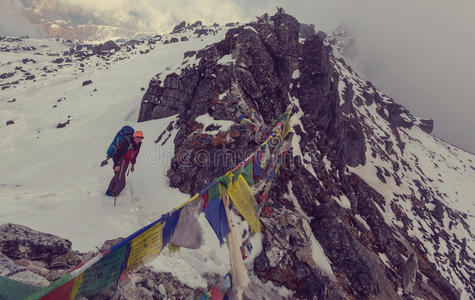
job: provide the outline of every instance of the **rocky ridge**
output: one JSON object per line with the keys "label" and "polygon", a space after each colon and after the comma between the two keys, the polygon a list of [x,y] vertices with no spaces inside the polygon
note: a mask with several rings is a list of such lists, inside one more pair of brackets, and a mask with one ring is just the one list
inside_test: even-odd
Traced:
{"label": "rocky ridge", "polygon": [[[170,185],[190,194],[197,192],[214,178],[226,172],[230,166],[240,161],[259,144],[260,137],[237,123],[221,131],[220,124],[225,121],[235,121],[239,113],[261,126],[272,126],[289,105],[293,107],[291,124],[295,133],[291,153],[287,157],[270,192],[274,213],[260,218],[265,225],[262,254],[255,260],[252,272],[263,282],[269,281],[294,291],[294,296],[303,299],[409,299],[417,297],[428,299],[457,299],[475,296],[470,283],[474,274],[472,232],[469,224],[474,217],[462,209],[452,208],[456,196],[451,186],[436,169],[448,164],[454,176],[464,175],[474,179],[473,156],[446,144],[429,135],[433,122],[414,117],[403,107],[358,76],[341,57],[335,57],[326,36],[298,23],[295,18],[280,11],[272,17],[263,16],[256,22],[230,29],[222,41],[184,57],[184,66],[179,72],[166,75],[156,74],[142,100],[139,122],[179,114],[178,122],[173,125],[177,133],[175,140],[175,154],[168,174]],[[216,130],[212,132],[196,119],[204,114],[213,118]],[[301,249],[322,250],[319,255],[303,255]],[[233,154],[225,160],[214,159],[222,151]],[[294,213],[302,222],[289,221]],[[282,224],[286,231],[272,225]],[[185,63],[191,58],[193,65]],[[298,230],[307,226],[311,230]],[[203,152],[208,160],[203,161]]]}

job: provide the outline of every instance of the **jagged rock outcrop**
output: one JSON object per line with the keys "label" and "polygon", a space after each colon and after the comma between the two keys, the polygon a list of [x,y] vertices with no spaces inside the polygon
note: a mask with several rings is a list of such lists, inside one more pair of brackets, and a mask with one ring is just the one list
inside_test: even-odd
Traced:
{"label": "jagged rock outcrop", "polygon": [[[81,253],[70,249],[70,244],[64,248],[69,251],[63,255],[64,250],[59,250],[67,240],[50,234],[32,230],[24,226],[9,223],[0,226],[0,272],[1,276],[30,285],[40,287],[46,287],[52,282],[62,277],[68,273],[75,267],[89,258],[98,254],[98,252]],[[126,282],[122,290],[117,290],[111,298],[115,300],[169,299],[197,299],[208,289],[198,288],[192,288],[182,283],[169,273],[157,272],[148,267],[143,267],[130,276],[130,280]],[[104,253],[110,250],[111,246],[123,240],[123,237],[111,240],[105,241],[99,250]],[[18,234],[18,247],[11,247],[13,234]],[[50,247],[57,242],[59,248]],[[214,280],[210,279],[210,284],[215,284]]]}
{"label": "jagged rock outcrop", "polygon": [[181,22],[174,27],[171,33],[174,34],[174,33],[178,33],[183,32],[186,28],[187,22],[185,21],[183,21]]}
{"label": "jagged rock outcrop", "polygon": [[69,240],[50,234],[45,234],[29,228],[25,226],[8,223],[6,224],[0,225],[0,252],[12,258],[20,259],[39,260],[43,260],[49,264],[54,258],[54,257],[68,253],[71,249],[71,243]]}
{"label": "jagged rock outcrop", "polygon": [[[312,242],[309,238],[310,234],[307,220],[303,219],[297,214],[289,210],[282,208],[270,216],[261,218],[264,228],[263,250],[254,262],[254,271],[257,276],[265,282],[269,280],[283,286],[296,291],[294,296],[301,299],[323,299],[327,293],[332,293],[332,299],[337,299],[344,294],[342,290],[324,274],[319,270],[318,265],[322,261],[316,261],[313,255]],[[334,292],[329,290],[337,290],[340,294]]]}
{"label": "jagged rock outcrop", "polygon": [[[198,52],[195,57],[200,60],[198,68],[183,69],[181,75],[171,74],[164,79],[163,84],[158,74],[151,82],[149,88],[144,96],[139,119],[143,121],[152,118],[160,118],[179,113],[183,122],[178,123],[180,130],[175,139],[176,151],[182,153],[172,161],[172,169],[168,172],[172,184],[185,192],[196,192],[213,178],[223,173],[230,167],[244,158],[247,152],[257,146],[256,141],[248,141],[243,126],[237,124],[227,133],[222,133],[215,137],[202,133],[203,127],[191,120],[206,113],[218,120],[236,120],[236,112],[230,110],[223,103],[228,102],[238,105],[238,100],[242,100],[248,108],[243,114],[248,115],[251,109],[260,111],[258,118],[263,120],[265,124],[271,125],[290,103],[286,93],[291,80],[291,73],[298,65],[298,36],[299,24],[292,16],[284,15],[274,19],[274,25],[266,24],[253,24],[257,29],[250,27],[240,27],[229,30],[224,40],[214,46]],[[209,159],[212,165],[206,169],[196,167],[198,150],[205,149],[211,159],[224,154],[223,149],[232,149],[231,160]],[[235,61],[235,66],[218,62],[224,55]],[[191,148],[190,144],[202,145],[202,148]],[[219,99],[218,95],[228,92],[224,99]],[[191,154],[186,151],[190,148],[194,149]],[[198,180],[188,180],[192,176]],[[282,67],[274,69],[275,64]]]}
{"label": "jagged rock outcrop", "polygon": [[[423,173],[416,155],[434,156],[429,149],[421,148],[422,142],[411,144],[417,139],[411,137],[411,129],[418,136],[432,132],[433,121],[414,118],[408,110],[377,90],[370,82],[363,80],[339,57],[335,57],[325,34],[316,34],[312,27],[299,24],[292,16],[280,12],[270,18],[262,17],[256,22],[230,29],[223,40],[195,53],[189,52],[184,59],[199,61],[165,77],[158,74],[152,79],[142,101],[139,122],[178,114],[175,140],[175,154],[167,174],[171,185],[193,195],[219,175],[223,174],[257,148],[261,137],[237,122],[225,129],[217,125],[224,121],[235,121],[240,114],[260,125],[270,127],[288,106],[292,106],[293,149],[287,155],[268,196],[277,208],[270,218],[262,216],[264,225],[263,250],[254,263],[254,273],[263,282],[270,281],[294,291],[296,297],[307,299],[410,299],[416,297],[431,299],[460,299],[460,285],[455,289],[453,275],[469,287],[470,277],[459,268],[474,271],[474,264],[470,260],[470,246],[449,234],[445,234],[443,216],[450,216],[450,220],[464,228],[464,239],[472,235],[463,215],[447,206],[447,197],[430,183],[435,181]],[[331,271],[325,273],[301,252],[310,247],[312,235],[323,250],[321,259],[329,261]],[[458,244],[460,248],[449,246],[447,254],[433,253],[440,237],[447,244]],[[309,230],[302,230],[302,223],[289,221],[295,214],[307,219]],[[202,115],[216,122],[209,126],[199,122]],[[454,274],[444,269],[443,260],[455,268]],[[438,230],[431,233],[427,228],[432,226]],[[427,203],[436,208],[429,209]]]}
{"label": "jagged rock outcrop", "polygon": [[8,223],[0,226],[0,254],[4,255],[2,267],[5,272],[3,276],[29,284],[43,286],[62,277],[73,268],[92,255],[92,253],[81,253],[71,249],[71,241],[54,235],[40,232],[21,225]]}
{"label": "jagged rock outcrop", "polygon": [[110,40],[100,45],[96,48],[96,52],[100,54],[104,54],[108,53],[112,51],[118,51],[120,50],[120,46],[119,46],[113,41]]}
{"label": "jagged rock outcrop", "polygon": [[306,39],[315,35],[316,33],[314,24],[307,24],[301,23],[299,32],[301,37],[305,39]]}

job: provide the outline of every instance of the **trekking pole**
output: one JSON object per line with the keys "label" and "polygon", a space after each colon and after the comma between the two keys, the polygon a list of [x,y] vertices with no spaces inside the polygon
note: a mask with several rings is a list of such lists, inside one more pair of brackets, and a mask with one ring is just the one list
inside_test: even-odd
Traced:
{"label": "trekking pole", "polygon": [[[120,167],[119,174],[119,178],[118,176],[119,181],[120,181],[122,174],[123,169],[124,161],[122,161]],[[114,198],[114,207],[116,206],[116,202],[117,194]],[[115,186],[117,183],[116,181]]]}

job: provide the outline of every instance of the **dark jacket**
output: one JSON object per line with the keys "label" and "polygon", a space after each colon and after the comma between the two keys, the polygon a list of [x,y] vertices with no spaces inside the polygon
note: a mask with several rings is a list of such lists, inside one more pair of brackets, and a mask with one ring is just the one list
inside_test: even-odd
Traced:
{"label": "dark jacket", "polygon": [[123,160],[130,163],[131,161],[132,165],[134,165],[139,152],[140,151],[141,143],[138,144],[138,145],[133,142],[132,137],[128,137],[124,139],[123,139],[120,144],[114,155],[113,159],[114,163],[114,167],[116,166],[120,166],[122,160]]}

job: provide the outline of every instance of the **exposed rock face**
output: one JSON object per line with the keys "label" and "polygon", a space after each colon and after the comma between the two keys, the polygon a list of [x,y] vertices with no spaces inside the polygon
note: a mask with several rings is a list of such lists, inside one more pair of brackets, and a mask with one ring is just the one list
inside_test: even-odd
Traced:
{"label": "exposed rock face", "polygon": [[181,22],[175,26],[171,33],[173,34],[175,33],[179,33],[185,31],[187,23],[185,22],[187,21],[183,21]]}
{"label": "exposed rock face", "polygon": [[256,258],[254,265],[254,272],[264,281],[270,280],[278,284],[297,291],[295,297],[306,299],[323,299],[327,289],[326,286],[330,285],[335,288],[337,287],[317,269],[317,263],[312,254],[311,242],[309,239],[309,233],[305,227],[309,228],[308,222],[293,212],[285,209],[276,212],[269,217],[260,218],[265,228],[264,233],[265,237],[263,241],[263,250],[260,255]]}
{"label": "exposed rock face", "polygon": [[120,46],[118,46],[115,42],[111,41],[107,41],[107,42],[98,46],[96,51],[99,53],[108,53],[112,51],[118,51],[120,50]]}
{"label": "exposed rock face", "polygon": [[[260,216],[264,225],[263,250],[254,263],[254,273],[263,282],[269,281],[294,291],[294,296],[306,299],[410,299],[416,297],[427,299],[460,299],[460,291],[453,287],[455,275],[473,295],[469,275],[460,270],[475,270],[467,240],[473,237],[462,213],[448,207],[448,199],[422,170],[416,155],[434,156],[416,137],[432,132],[433,122],[415,118],[403,107],[357,76],[343,60],[335,56],[324,34],[315,34],[313,28],[299,24],[293,17],[280,12],[270,18],[264,17],[253,23],[230,29],[224,40],[195,53],[186,53],[184,60],[192,58],[200,61],[164,78],[159,73],[152,79],[142,101],[139,122],[179,114],[175,126],[175,156],[167,173],[171,185],[186,193],[194,194],[242,160],[259,145],[262,137],[237,122],[225,129],[213,124],[200,123],[197,118],[207,114],[216,121],[235,121],[238,113],[267,129],[272,126],[289,105],[293,106],[291,124],[295,133],[292,147],[269,193],[272,203],[278,207],[270,217]],[[463,233],[460,237],[454,232],[444,234],[444,215],[453,221]],[[324,251],[320,260],[308,254],[313,236]],[[437,251],[439,238],[449,245],[446,254]],[[324,273],[319,263],[328,259],[330,266]],[[454,271],[447,270],[444,262],[448,262]]]}
{"label": "exposed rock face", "polygon": [[68,240],[49,234],[36,231],[24,226],[13,224],[4,224],[0,226],[0,275],[5,277],[31,285],[43,287],[67,274],[71,269],[75,267],[80,263],[93,255],[93,253],[81,253],[77,251],[71,250],[71,244]]}
{"label": "exposed rock face", "polygon": [[412,253],[408,258],[408,259],[404,267],[403,273],[402,276],[402,286],[405,293],[411,294],[416,281],[416,275],[418,270],[417,265],[417,259],[414,253]]}
{"label": "exposed rock face", "polygon": [[8,223],[6,224],[0,225],[0,252],[11,258],[21,259],[22,258],[32,260],[43,260],[49,263],[57,256],[68,253],[71,249],[71,242],[67,240],[54,235],[42,233],[31,229],[25,226]]}
{"label": "exposed rock face", "polygon": [[309,38],[316,34],[315,30],[315,26],[312,24],[305,24],[301,23],[300,26],[300,36],[305,39]]}
{"label": "exposed rock face", "polygon": [[[171,74],[164,79],[163,86],[159,74],[152,80],[143,100],[139,120],[143,121],[152,118],[160,118],[179,113],[183,116],[179,124],[180,130],[175,139],[176,152],[186,153],[172,160],[172,169],[168,172],[172,186],[180,187],[182,191],[192,193],[197,191],[208,183],[210,179],[222,174],[233,165],[244,158],[248,150],[257,147],[256,141],[248,141],[244,128],[240,125],[233,126],[229,133],[221,133],[216,137],[202,133],[203,129],[199,124],[190,120],[206,113],[219,120],[236,120],[236,114],[228,109],[231,104],[223,105],[223,102],[234,102],[236,106],[238,99],[242,99],[246,106],[260,112],[256,119],[261,119],[267,124],[271,125],[290,103],[286,94],[291,78],[291,72],[298,66],[298,35],[299,23],[292,17],[285,14],[275,18],[274,25],[266,24],[252,24],[258,29],[241,27],[231,29],[222,42],[197,53],[196,57],[201,59],[198,68],[182,70],[181,75]],[[196,164],[200,164],[197,154],[200,149],[208,151],[212,168],[197,168]],[[236,66],[216,63],[224,56],[232,57],[236,62]],[[226,156],[224,149],[231,149],[232,153],[229,159],[213,159],[221,154]],[[203,145],[189,153],[184,151],[191,144]],[[228,92],[222,102],[217,95]],[[279,69],[275,69],[273,65],[280,65]],[[198,180],[188,180],[193,177]]]}
{"label": "exposed rock face", "polygon": [[0,252],[0,276],[25,283],[31,285],[40,287],[44,287],[49,285],[49,281],[43,277],[34,273],[26,268],[16,263]]}
{"label": "exposed rock face", "polygon": [[425,132],[429,134],[433,131],[433,128],[434,124],[433,120],[425,120],[421,119],[418,124],[417,126],[423,130]]}
{"label": "exposed rock face", "polygon": [[[52,282],[62,277],[68,273],[75,267],[87,259],[99,253],[82,253],[70,249],[70,241],[45,233],[35,231],[24,226],[13,224],[5,224],[0,226],[0,276],[31,285],[41,287],[46,287]],[[197,299],[208,290],[202,288],[194,289],[180,282],[169,273],[158,273],[147,267],[143,267],[133,274],[125,289],[125,293],[117,290],[110,299],[119,300],[125,299],[130,300],[157,299]],[[102,252],[108,252],[111,246],[121,241],[123,237],[111,240],[105,241],[100,248]],[[21,241],[20,248],[10,247],[4,245],[11,245],[12,235],[18,235],[17,239]],[[66,242],[67,246],[62,250],[49,246],[56,243],[60,248]],[[66,249],[67,253],[63,254]],[[25,258],[15,259],[19,257]]]}

